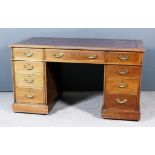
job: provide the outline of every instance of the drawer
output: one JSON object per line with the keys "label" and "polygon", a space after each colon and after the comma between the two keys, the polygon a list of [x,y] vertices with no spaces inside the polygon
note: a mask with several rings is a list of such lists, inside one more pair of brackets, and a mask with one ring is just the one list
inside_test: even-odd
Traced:
{"label": "drawer", "polygon": [[42,62],[36,62],[22,61],[15,61],[13,62],[14,68],[15,73],[28,74],[39,73],[43,73],[44,71],[44,63]]}
{"label": "drawer", "polygon": [[141,53],[131,52],[107,52],[107,63],[118,64],[141,64]]}
{"label": "drawer", "polygon": [[33,88],[32,87],[36,89],[39,88],[43,88],[44,86],[44,78],[43,74],[37,74],[39,73],[31,74],[24,74],[16,73],[15,76],[15,83],[17,87],[26,87],[31,88],[29,87]]}
{"label": "drawer", "polygon": [[16,87],[15,90],[16,102],[25,103],[35,103],[40,104],[38,103],[42,104],[45,104],[44,96],[44,92],[43,89],[38,89],[28,88],[24,88]]}
{"label": "drawer", "polygon": [[105,85],[107,93],[108,92],[116,92],[120,93],[118,92],[123,93],[133,93],[131,94],[135,93],[134,94],[138,92],[139,84],[139,80],[137,79],[128,79],[112,78],[107,78],[106,81],[106,85]]}
{"label": "drawer", "polygon": [[105,73],[107,78],[139,78],[140,76],[141,71],[141,67],[140,66],[136,66],[120,65],[106,65],[105,68]]}
{"label": "drawer", "polygon": [[46,61],[59,62],[69,62],[67,61],[71,62],[84,63],[99,63],[104,64],[105,62],[105,52],[103,51],[90,51],[74,50],[65,50],[51,49],[47,49],[45,50],[46,52],[45,57]]}
{"label": "drawer", "polygon": [[105,103],[104,105],[105,109],[124,109],[135,110],[139,110],[138,96],[137,95],[127,94],[106,94],[105,99]]}
{"label": "drawer", "polygon": [[43,60],[44,58],[43,49],[37,49],[23,48],[13,48],[13,59],[18,60]]}

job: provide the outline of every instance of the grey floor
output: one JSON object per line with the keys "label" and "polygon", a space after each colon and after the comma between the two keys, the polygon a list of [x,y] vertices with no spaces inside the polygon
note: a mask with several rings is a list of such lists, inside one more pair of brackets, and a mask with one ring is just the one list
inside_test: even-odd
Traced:
{"label": "grey floor", "polygon": [[100,118],[100,114],[102,105],[103,97],[101,92],[84,92],[64,93],[64,97],[61,100],[57,101],[57,102],[52,111],[47,115],[24,114],[22,113],[13,113],[11,106],[13,102],[13,93],[0,92],[0,126],[8,126],[13,127],[11,126],[20,127],[33,127],[37,126],[42,127],[42,126],[69,127],[88,127],[86,126],[93,127],[108,127],[112,126],[117,127],[143,126],[141,127],[148,126],[155,126],[155,91],[146,91],[141,93],[141,119],[139,122],[131,121],[109,120]]}

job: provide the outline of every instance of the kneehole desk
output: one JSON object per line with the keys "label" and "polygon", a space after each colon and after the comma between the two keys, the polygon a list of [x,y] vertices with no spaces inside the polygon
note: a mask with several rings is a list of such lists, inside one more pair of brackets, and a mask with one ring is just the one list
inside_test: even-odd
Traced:
{"label": "kneehole desk", "polygon": [[12,51],[12,66],[13,72],[14,94],[14,99],[13,108],[14,112],[18,112],[42,114],[48,114],[56,102],[54,101],[60,96],[61,92],[58,81],[59,77],[58,69],[53,64],[49,62],[93,64],[103,64],[104,74],[104,101],[102,110],[101,115],[104,118],[114,119],[135,120],[140,120],[140,88],[142,68],[143,53],[144,51],[143,42],[139,40],[121,40],[99,39],[87,39],[65,38],[30,38],[30,39],[17,43],[11,45]]}

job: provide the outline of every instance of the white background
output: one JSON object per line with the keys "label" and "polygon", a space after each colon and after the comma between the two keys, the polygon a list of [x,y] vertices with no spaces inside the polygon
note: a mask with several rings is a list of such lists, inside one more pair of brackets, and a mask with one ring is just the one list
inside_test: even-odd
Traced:
{"label": "white background", "polygon": [[[74,28],[115,28],[155,28],[155,12],[153,0],[127,0],[76,0],[45,0],[41,1],[27,0],[24,1],[20,0],[7,0],[3,1],[0,1],[0,28],[48,28]],[[84,154],[91,155],[110,154],[121,155],[142,154],[146,154],[150,155],[155,153],[155,146],[154,142],[155,138],[155,132],[154,128],[96,128],[0,128],[0,154],[6,154],[27,155],[31,154],[38,155],[46,155],[50,154],[56,155],[60,154],[65,155],[79,155]]]}

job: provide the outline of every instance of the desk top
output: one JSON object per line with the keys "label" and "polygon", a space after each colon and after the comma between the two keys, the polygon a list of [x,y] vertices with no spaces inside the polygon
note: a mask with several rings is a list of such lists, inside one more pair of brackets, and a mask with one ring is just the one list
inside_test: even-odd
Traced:
{"label": "desk top", "polygon": [[110,50],[117,51],[132,51],[143,52],[144,50],[144,46],[142,41],[140,40],[126,40],[108,39],[96,39],[78,38],[46,38],[34,37],[18,43],[16,43],[11,45],[11,47],[20,47],[39,48],[46,48],[65,49],[74,49],[93,50],[107,50],[112,51]]}

